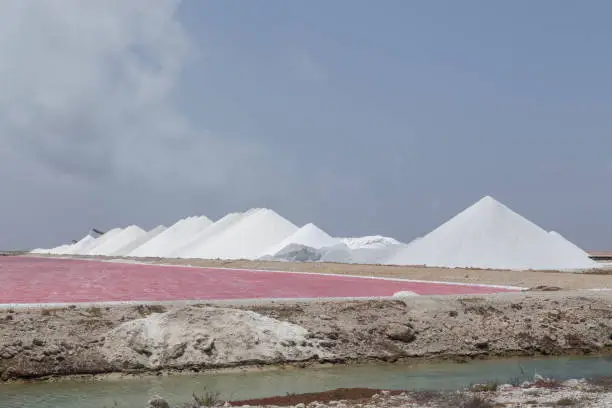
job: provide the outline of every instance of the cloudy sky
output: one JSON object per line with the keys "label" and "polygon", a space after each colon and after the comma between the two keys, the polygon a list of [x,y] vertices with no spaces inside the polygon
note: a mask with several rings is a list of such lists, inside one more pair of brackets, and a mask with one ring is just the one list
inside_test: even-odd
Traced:
{"label": "cloudy sky", "polygon": [[263,0],[258,2],[185,0],[21,0],[0,2],[0,248],[48,247],[82,237],[92,227],[105,229],[134,223],[146,228],[200,213],[213,218],[255,206],[272,208],[297,224],[313,222],[334,235],[386,234],[407,241],[426,232],[488,193],[547,229],[555,229],[585,248],[612,248],[612,71],[610,5],[608,1],[520,0],[510,2],[468,1]]}

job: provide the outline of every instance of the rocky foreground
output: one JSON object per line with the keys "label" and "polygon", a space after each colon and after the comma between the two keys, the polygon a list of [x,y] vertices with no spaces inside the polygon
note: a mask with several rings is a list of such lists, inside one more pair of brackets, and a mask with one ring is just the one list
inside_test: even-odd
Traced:
{"label": "rocky foreground", "polygon": [[220,306],[215,304],[175,305],[70,306],[52,309],[0,309],[0,379],[5,380],[119,372],[124,373],[156,373],[162,371],[198,371],[224,367],[288,364],[301,365],[376,360],[389,362],[418,359],[466,359],[491,357],[606,353],[612,349],[612,297],[606,292],[530,292],[481,296],[408,297],[396,300],[370,300],[345,302],[278,302]]}
{"label": "rocky foreground", "polygon": [[[411,392],[362,389],[342,389],[319,393],[275,397],[246,401],[224,402],[216,398],[214,394],[195,396],[192,401],[180,406],[184,408],[197,408],[210,406],[239,407],[280,407],[307,408],[391,408],[399,407],[412,408],[473,408],[566,407],[597,408],[612,407],[612,380],[608,378],[593,380],[571,380],[563,382],[549,379],[540,378],[534,381],[513,385],[509,384],[499,385],[494,383],[475,385],[469,389],[452,392],[443,392],[431,391]],[[162,397],[156,396],[149,403],[149,408],[173,408]]]}

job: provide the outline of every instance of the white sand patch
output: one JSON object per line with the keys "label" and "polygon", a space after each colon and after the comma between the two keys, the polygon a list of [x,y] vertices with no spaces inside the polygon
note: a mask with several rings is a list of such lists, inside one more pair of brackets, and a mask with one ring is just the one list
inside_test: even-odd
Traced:
{"label": "white sand patch", "polygon": [[417,293],[410,291],[400,291],[393,294],[393,297],[404,297],[419,296]]}

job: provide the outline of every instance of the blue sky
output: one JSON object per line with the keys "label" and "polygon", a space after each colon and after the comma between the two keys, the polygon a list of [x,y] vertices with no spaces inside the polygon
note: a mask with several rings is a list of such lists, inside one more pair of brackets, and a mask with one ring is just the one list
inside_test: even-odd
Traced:
{"label": "blue sky", "polygon": [[[612,5],[603,1],[419,1],[292,1],[270,0],[254,2],[184,0],[175,11],[173,0],[168,0],[168,9],[148,14],[117,11],[108,15],[116,28],[142,18],[142,32],[163,33],[169,21],[185,32],[162,45],[158,35],[133,34],[125,44],[140,49],[155,56],[149,67],[161,66],[168,76],[154,77],[159,105],[151,108],[130,102],[138,117],[158,117],[170,109],[173,121],[146,121],[151,130],[171,124],[173,129],[189,127],[193,138],[185,138],[183,147],[171,148],[150,136],[144,156],[135,136],[116,138],[107,150],[117,168],[103,177],[82,177],[77,164],[58,167],[65,184],[53,187],[55,192],[37,223],[65,208],[75,221],[37,239],[38,245],[81,236],[92,222],[105,228],[129,222],[149,227],[199,212],[214,217],[255,206],[269,206],[296,223],[313,222],[334,235],[385,234],[406,241],[423,234],[488,193],[546,229],[554,229],[585,248],[612,248],[612,221],[607,210],[612,207],[611,68],[609,17]],[[160,176],[141,184],[134,174],[145,172],[124,160],[126,150],[142,153],[139,164],[158,154],[171,171],[159,165]],[[14,206],[41,213],[22,187],[36,181],[24,170]],[[100,58],[125,61],[120,41],[100,46]],[[28,245],[35,240],[25,233],[0,240],[5,245]],[[78,134],[105,134],[95,125],[101,121],[86,119]],[[133,120],[117,122],[112,131],[119,136],[133,128]],[[122,196],[121,204],[103,201],[110,191]],[[125,83],[118,89],[126,100],[133,97]],[[24,221],[11,216],[10,225],[23,230]],[[190,44],[180,56],[172,51],[186,44]],[[99,18],[78,6],[86,18]],[[92,146],[107,143],[102,135]],[[186,180],[196,174],[208,180]],[[103,78],[113,85],[111,74]],[[82,212],[84,205],[96,210]]]}

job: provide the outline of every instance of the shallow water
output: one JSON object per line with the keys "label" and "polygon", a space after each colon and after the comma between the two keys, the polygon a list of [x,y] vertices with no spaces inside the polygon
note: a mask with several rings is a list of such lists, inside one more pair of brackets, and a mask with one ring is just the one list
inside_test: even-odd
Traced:
{"label": "shallow water", "polygon": [[159,393],[173,403],[187,402],[193,393],[202,394],[207,390],[219,391],[224,399],[245,399],[293,393],[313,392],[346,387],[361,387],[395,389],[456,389],[475,383],[490,381],[509,382],[517,378],[524,380],[533,378],[534,373],[562,379],[612,375],[612,357],[565,357],[545,359],[523,359],[479,361],[462,364],[447,363],[405,365],[382,365],[338,366],[326,368],[291,369],[267,371],[137,378],[92,381],[82,380],[69,380],[53,383],[7,384],[0,385],[0,408],[91,408],[118,407],[122,408],[143,407],[151,396]]}

